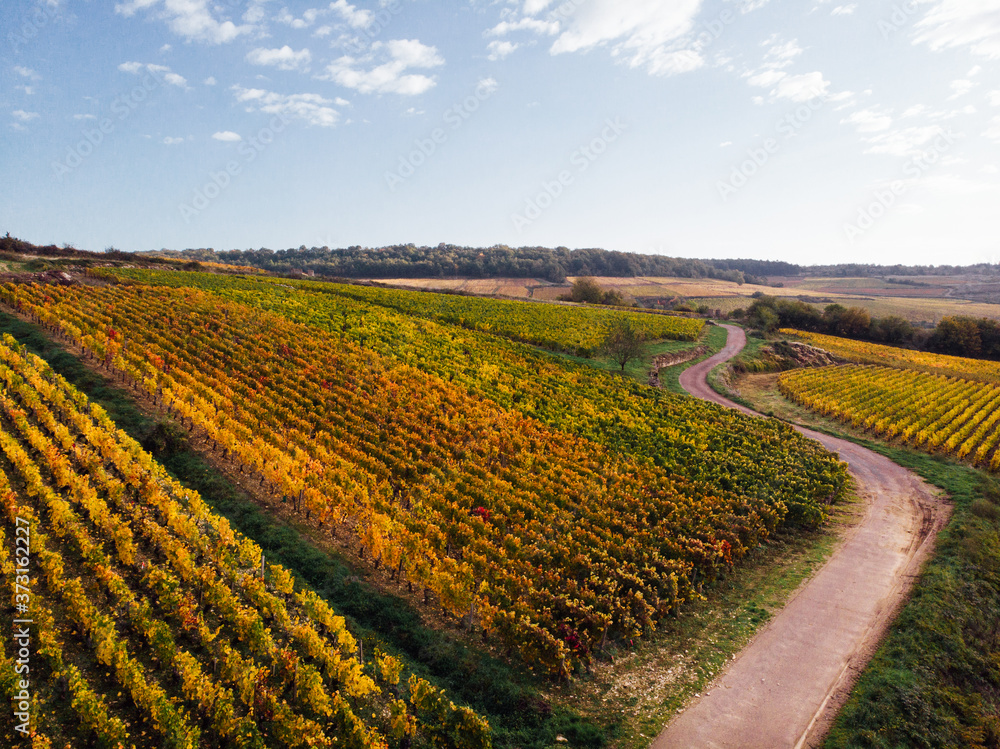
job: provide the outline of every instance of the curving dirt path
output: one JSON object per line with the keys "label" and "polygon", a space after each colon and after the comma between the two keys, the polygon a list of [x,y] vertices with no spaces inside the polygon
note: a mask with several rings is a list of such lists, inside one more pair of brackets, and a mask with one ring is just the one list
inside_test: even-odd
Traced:
{"label": "curving dirt path", "polygon": [[[797,427],[801,433],[820,442],[847,462],[867,507],[863,520],[852,529],[832,557],[795,595],[700,698],[689,705],[652,743],[652,749],[795,749],[818,746],[848,695],[857,676],[870,659],[919,572],[951,510],[924,481],[884,457],[846,441]],[[735,356],[746,344],[745,334],[741,328],[727,325],[728,343],[720,353],[682,373],[680,383],[691,395],[748,413],[755,413],[717,394],[705,383],[706,374],[717,364]]]}

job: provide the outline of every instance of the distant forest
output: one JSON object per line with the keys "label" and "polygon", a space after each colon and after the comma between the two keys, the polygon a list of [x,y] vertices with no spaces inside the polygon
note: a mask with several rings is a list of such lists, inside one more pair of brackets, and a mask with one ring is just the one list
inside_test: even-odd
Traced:
{"label": "distant forest", "polygon": [[445,244],[430,247],[408,244],[379,248],[352,246],[342,250],[319,247],[281,250],[259,249],[221,251],[198,249],[159,253],[170,257],[251,266],[277,273],[312,271],[318,275],[348,278],[491,278],[502,277],[543,279],[555,283],[563,283],[567,277],[592,276],[616,277],[661,276],[688,278],[707,278],[744,283],[768,284],[767,277],[810,275],[837,277],[864,277],[947,275],[966,273],[1000,274],[1000,266],[985,264],[966,267],[952,266],[886,266],[854,264],[803,266],[785,262],[744,259],[700,260],[592,249],[493,246],[486,248],[474,248]]}
{"label": "distant forest", "polygon": [[158,256],[185,260],[250,266],[278,274],[309,272],[321,276],[351,279],[366,278],[492,278],[501,277],[541,279],[561,284],[569,277],[592,276],[616,277],[659,276],[690,278],[707,278],[743,283],[768,284],[768,278],[807,275],[837,277],[864,277],[950,275],[969,273],[980,275],[1000,275],[1000,265],[981,264],[972,266],[888,266],[849,264],[803,266],[785,262],[744,259],[700,260],[592,249],[493,246],[484,249],[442,244],[432,247],[408,244],[377,248],[354,246],[338,249],[320,247],[274,250],[267,248],[219,251],[209,248],[132,253],[109,248],[103,253],[92,253],[64,245],[37,246],[9,235],[0,238],[0,251],[64,258],[105,258],[126,261],[138,257],[154,263]]}
{"label": "distant forest", "polygon": [[305,248],[273,251],[268,249],[219,251],[204,249],[159,253],[170,257],[251,266],[280,274],[298,271],[312,271],[318,275],[345,278],[493,278],[497,277],[536,278],[562,284],[570,276],[603,276],[610,277],[669,276],[689,278],[709,278],[742,283],[764,282],[762,278],[749,278],[743,270],[722,268],[704,261],[591,249],[581,249],[528,247],[512,248],[502,245],[485,248],[473,248],[442,244],[435,247],[419,247],[412,245],[397,245],[381,248],[349,247],[345,249]]}

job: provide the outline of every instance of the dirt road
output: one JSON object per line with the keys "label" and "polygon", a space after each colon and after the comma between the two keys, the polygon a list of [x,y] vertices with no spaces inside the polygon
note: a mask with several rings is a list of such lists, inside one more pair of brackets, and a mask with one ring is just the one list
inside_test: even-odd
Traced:
{"label": "dirt road", "polygon": [[[919,478],[885,458],[852,443],[800,428],[801,433],[822,443],[848,463],[867,508],[863,520],[853,528],[828,562],[811,578],[702,696],[686,708],[652,743],[652,749],[795,749],[817,746],[845,701],[858,673],[865,666],[906,595],[950,513],[950,506]],[[717,394],[704,382],[709,369],[737,354],[746,345],[743,329],[726,326],[728,333],[727,345],[720,353],[682,373],[680,384],[692,395],[749,413],[753,413]]]}

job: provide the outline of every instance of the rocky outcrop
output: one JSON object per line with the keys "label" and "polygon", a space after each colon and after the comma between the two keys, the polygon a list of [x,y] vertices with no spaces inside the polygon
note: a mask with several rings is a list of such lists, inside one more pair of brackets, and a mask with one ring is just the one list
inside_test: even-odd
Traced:
{"label": "rocky outcrop", "polygon": [[700,357],[707,353],[707,347],[703,345],[691,349],[661,355],[654,358],[649,376],[649,384],[655,387],[659,387],[659,370],[678,365]]}

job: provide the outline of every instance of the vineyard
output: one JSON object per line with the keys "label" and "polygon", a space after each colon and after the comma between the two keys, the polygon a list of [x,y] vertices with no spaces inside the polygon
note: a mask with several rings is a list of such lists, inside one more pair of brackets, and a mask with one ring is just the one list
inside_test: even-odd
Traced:
{"label": "vineyard", "polygon": [[[598,351],[611,321],[620,318],[628,319],[645,338],[695,341],[705,325],[702,320],[662,314],[654,314],[564,305],[532,303],[391,289],[367,286],[261,278],[258,289],[270,284],[318,294],[330,294],[359,302],[363,305],[385,307],[402,313],[485,332],[490,332],[550,349],[592,355]],[[155,273],[157,284],[187,286],[191,281],[191,273]],[[151,278],[148,271],[117,270],[115,276],[140,280]]]}
{"label": "vineyard", "polygon": [[266,311],[354,343],[389,360],[422,370],[508,410],[515,410],[558,431],[571,433],[689,479],[786,504],[794,522],[817,523],[828,500],[839,493],[846,473],[828,453],[781,424],[745,417],[700,401],[676,397],[546,355],[530,347],[492,335],[441,324],[328,294],[305,291],[289,286],[203,274],[171,274],[130,271],[150,283],[199,288],[224,299]]}
{"label": "vineyard", "polygon": [[[713,407],[664,394],[629,404],[633,389],[606,375],[603,398],[625,404],[601,417],[631,420],[652,409],[666,434],[646,435],[647,425],[626,422],[616,436],[631,435],[623,450],[563,432],[456,383],[470,374],[452,364],[451,377],[432,374],[406,362],[428,363],[423,350],[403,350],[404,362],[382,355],[347,335],[348,331],[366,341],[401,330],[394,312],[365,306],[330,295],[306,295],[278,287],[263,302],[292,304],[299,315],[314,315],[317,298],[356,310],[336,317],[340,331],[327,331],[194,289],[126,285],[97,287],[6,286],[2,292],[7,302],[67,335],[108,368],[203,435],[211,449],[237,464],[311,523],[356,545],[359,554],[395,584],[422,588],[426,599],[552,673],[565,675],[589,661],[608,638],[629,637],[649,630],[786,521],[816,524],[844,489],[846,471],[832,456],[782,426],[725,413]],[[535,366],[526,379],[558,384],[575,400],[576,414],[562,414],[567,422],[590,413],[591,429],[600,405],[583,401],[572,374],[547,359],[518,359],[519,344],[469,332],[504,346],[515,367]],[[475,370],[485,391],[501,387],[502,355],[489,370]],[[443,328],[425,340],[428,351],[456,337]],[[439,327],[430,321],[410,320],[418,328]],[[545,360],[552,369],[546,376],[536,366]],[[639,450],[659,449],[656,458]],[[237,278],[230,290],[242,294]],[[525,392],[511,389],[512,400]]]}
{"label": "vineyard", "polygon": [[782,329],[780,333],[797,337],[842,359],[857,363],[892,367],[967,379],[988,383],[1000,383],[1000,362],[922,352],[815,333],[788,329]]}
{"label": "vineyard", "polygon": [[800,405],[890,440],[896,440],[912,447],[947,454],[993,471],[1000,469],[1000,386],[924,372],[875,366],[844,365],[836,367],[798,370],[781,375],[778,386],[783,394]]}
{"label": "vineyard", "polygon": [[[383,651],[363,654],[343,621],[319,596],[298,584],[284,567],[267,563],[257,545],[233,531],[226,520],[213,514],[197,494],[182,487],[85,397],[7,335],[0,346],[0,565],[9,597],[31,621],[32,746],[91,745],[102,747],[374,747],[407,746],[414,742],[474,748],[490,746],[489,726],[468,709],[457,707],[433,686],[413,674],[405,680],[401,662]],[[12,659],[4,655],[0,668],[0,688],[12,699],[18,690]],[[30,549],[31,578],[18,571],[27,553],[13,549]]]}

